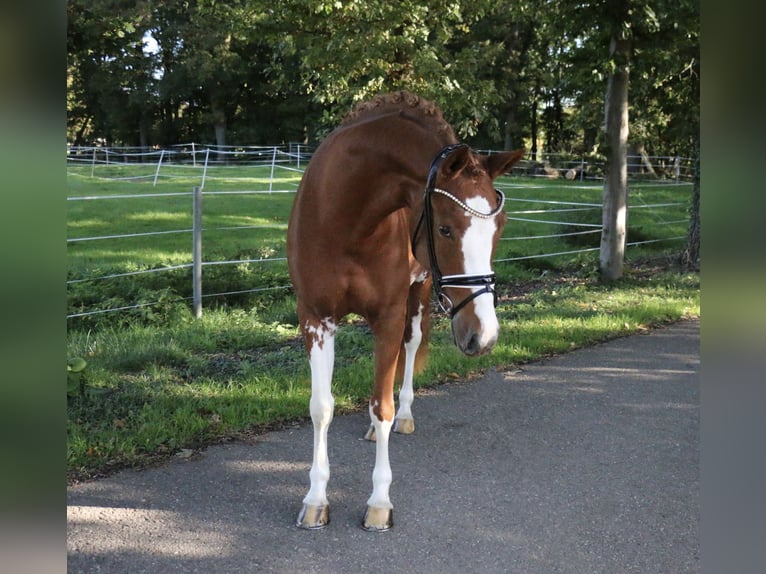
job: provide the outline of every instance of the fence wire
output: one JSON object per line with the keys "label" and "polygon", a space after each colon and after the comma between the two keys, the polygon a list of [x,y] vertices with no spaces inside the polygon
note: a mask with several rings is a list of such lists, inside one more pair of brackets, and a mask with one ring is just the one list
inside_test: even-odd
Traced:
{"label": "fence wire", "polygon": [[[313,152],[314,147],[294,144],[287,146],[201,146],[197,144],[184,144],[164,150],[143,151],[139,148],[67,148],[67,166],[90,166],[90,177],[105,181],[133,181],[153,179],[155,186],[159,178],[188,178],[190,173],[199,175],[201,189],[208,182],[231,180],[230,176],[210,175],[208,168],[222,169],[246,166],[270,166],[269,189],[204,190],[204,196],[235,196],[286,193],[294,193],[296,189],[274,189],[273,182],[276,168],[301,174]],[[601,232],[602,224],[577,221],[564,221],[546,216],[601,210],[601,203],[533,198],[506,197],[506,202],[544,205],[550,208],[511,210],[506,211],[509,220],[551,226],[564,226],[569,229],[584,228],[583,230],[499,238],[502,241],[530,241],[590,235]],[[514,169],[513,174],[551,178],[553,174],[585,182],[585,167],[591,164],[582,160],[573,160],[562,167],[546,169],[544,163],[529,161]],[[68,201],[79,202],[108,200],[152,199],[191,197],[193,192],[177,192],[89,195],[67,197]],[[68,280],[67,285],[137,276],[193,268],[192,262],[175,265]],[[192,229],[180,229],[69,238],[67,244],[94,241],[111,241],[130,238],[192,233]],[[597,251],[600,247],[585,247],[577,249],[495,259],[494,264],[573,255]],[[692,161],[659,155],[661,165],[672,164],[674,181],[681,186],[692,178],[680,169]],[[285,263],[286,257],[210,261],[201,262],[203,267],[223,265]],[[68,314],[67,319],[124,311],[158,305],[159,301]],[[290,285],[266,287],[201,294],[202,298],[207,298],[291,289]],[[134,169],[141,165],[154,170],[151,174],[95,176],[97,169]],[[206,227],[202,232],[243,230],[263,228],[286,228],[286,224],[260,224],[254,225]],[[631,204],[629,210],[658,210],[686,205],[681,202]],[[626,247],[682,240],[684,235],[627,242]],[[499,185],[502,189],[547,189],[544,185],[530,184],[528,179],[524,184],[507,183]],[[677,219],[666,221],[658,214],[659,221],[631,228],[653,225],[672,225],[687,222]],[[568,184],[568,189],[600,190],[602,186]],[[631,185],[631,189],[652,188],[652,181]],[[169,170],[179,169],[187,175],[178,175]],[[519,217],[545,214],[545,218]],[[72,176],[86,177],[79,173],[70,170]],[[571,169],[579,169],[575,177],[571,177]],[[182,297],[181,300],[190,301],[193,297]]]}

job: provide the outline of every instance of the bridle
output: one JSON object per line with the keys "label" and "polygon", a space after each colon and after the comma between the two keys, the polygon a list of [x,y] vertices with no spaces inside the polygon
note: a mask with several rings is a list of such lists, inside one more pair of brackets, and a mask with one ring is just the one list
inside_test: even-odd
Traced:
{"label": "bridle", "polygon": [[[436,178],[440,164],[452,153],[458,149],[468,147],[466,144],[453,144],[444,148],[437,154],[430,167],[425,189],[423,210],[413,233],[412,244],[414,250],[421,225],[425,223],[429,261],[433,280],[433,285],[439,307],[445,312],[449,311],[451,319],[464,307],[475,298],[485,293],[489,293],[493,295],[495,307],[497,303],[497,294],[494,288],[495,280],[495,273],[483,274],[464,274],[442,275],[437,259],[434,241],[434,231],[433,210],[431,201],[434,194],[438,194],[448,198],[471,215],[484,219],[494,218],[503,208],[505,199],[503,193],[495,188],[499,201],[498,206],[488,214],[476,210],[449,192],[435,187]],[[451,299],[443,290],[446,287],[459,288],[481,288],[473,292],[455,307]]]}

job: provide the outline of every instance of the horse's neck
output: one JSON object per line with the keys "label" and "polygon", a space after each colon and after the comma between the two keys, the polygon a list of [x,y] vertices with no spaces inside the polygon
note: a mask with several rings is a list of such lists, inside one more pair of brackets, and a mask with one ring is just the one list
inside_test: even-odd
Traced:
{"label": "horse's neck", "polygon": [[413,230],[422,209],[424,188],[431,163],[438,152],[445,146],[454,142],[412,119],[397,113],[374,118],[358,126],[360,139],[365,147],[370,146],[369,152],[360,155],[365,158],[369,183],[374,181],[365,212],[366,225],[373,225],[395,211],[405,208],[410,212],[411,226]]}

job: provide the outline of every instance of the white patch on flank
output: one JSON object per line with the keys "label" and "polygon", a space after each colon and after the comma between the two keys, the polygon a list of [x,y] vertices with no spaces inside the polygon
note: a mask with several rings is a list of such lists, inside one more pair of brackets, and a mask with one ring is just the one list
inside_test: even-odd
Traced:
{"label": "white patch on flank", "polygon": [[[466,212],[466,216],[470,217],[470,223],[462,239],[462,250],[464,258],[464,273],[482,275],[492,273],[491,260],[492,240],[497,229],[497,224],[495,218],[482,218],[473,216]],[[483,347],[491,341],[497,338],[499,331],[499,324],[495,313],[493,297],[487,293],[475,298],[473,302],[476,315],[481,323],[481,334],[480,347]],[[492,208],[486,198],[480,197],[472,197],[465,202],[468,206],[482,213],[491,213]],[[480,288],[472,288],[473,293]]]}
{"label": "white patch on flank", "polygon": [[330,477],[329,460],[327,450],[327,439],[328,429],[333,417],[334,403],[331,386],[334,362],[334,344],[337,327],[330,318],[325,318],[317,327],[306,325],[306,331],[315,336],[314,342],[310,350],[311,386],[310,412],[314,428],[314,448],[313,459],[310,475],[311,484],[310,489],[303,501],[305,504],[317,506],[327,505],[326,487]]}

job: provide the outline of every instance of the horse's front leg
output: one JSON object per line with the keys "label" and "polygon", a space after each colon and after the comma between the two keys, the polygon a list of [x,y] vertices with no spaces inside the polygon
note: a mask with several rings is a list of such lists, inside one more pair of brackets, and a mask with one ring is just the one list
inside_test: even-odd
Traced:
{"label": "horse's front leg", "polygon": [[314,432],[313,459],[310,475],[310,489],[303,501],[303,507],[296,522],[298,527],[308,529],[322,528],[329,523],[329,506],[326,490],[330,475],[327,441],[328,430],[333,417],[334,403],[331,387],[334,362],[334,346],[336,326],[330,317],[318,321],[309,320],[302,323],[304,337],[310,360],[312,389],[310,403],[310,411]]}
{"label": "horse's front leg", "polygon": [[404,369],[401,388],[399,394],[399,408],[396,414],[393,431],[398,433],[405,434],[410,434],[414,432],[414,418],[411,410],[414,399],[414,391],[413,382],[415,366],[415,360],[422,338],[420,323],[422,315],[422,311],[410,319],[411,325],[411,332],[408,340],[405,336],[404,346],[405,358]]}
{"label": "horse's front leg", "polygon": [[[422,369],[426,360],[429,329],[429,309],[431,282],[428,273],[417,264],[418,272],[412,272],[407,305],[407,317],[402,345],[398,359],[397,377],[401,377],[401,388],[399,394],[399,404],[394,421],[393,432],[404,434],[410,434],[414,432],[415,428],[412,406],[414,399],[414,390],[413,381],[414,375]],[[375,426],[371,424],[365,436],[367,440],[376,441]]]}
{"label": "horse's front leg", "polygon": [[410,434],[414,432],[415,428],[412,406],[414,399],[413,377],[416,371],[416,361],[422,366],[427,349],[420,346],[427,345],[428,318],[430,295],[430,282],[427,272],[421,270],[420,274],[413,273],[408,298],[407,321],[403,341],[404,359],[401,388],[399,394],[399,407],[396,414],[393,431],[402,434]]}
{"label": "horse's front leg", "polygon": [[362,527],[369,531],[385,531],[393,526],[393,506],[390,500],[389,491],[392,475],[389,459],[389,439],[395,412],[393,388],[397,361],[404,329],[404,316],[400,319],[396,318],[396,313],[387,314],[383,313],[380,321],[369,321],[375,338],[375,379],[372,396],[369,405],[370,416],[376,439],[376,459],[372,476],[373,484],[373,491],[367,502],[367,508]]}

